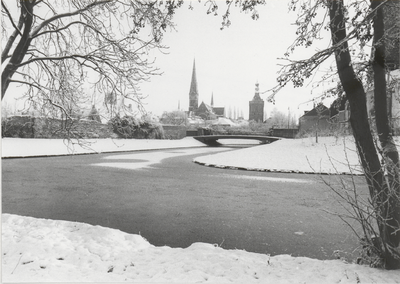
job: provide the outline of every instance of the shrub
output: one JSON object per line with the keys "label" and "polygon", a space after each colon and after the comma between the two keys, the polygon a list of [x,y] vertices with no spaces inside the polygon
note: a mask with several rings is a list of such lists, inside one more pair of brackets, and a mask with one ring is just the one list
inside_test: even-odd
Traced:
{"label": "shrub", "polygon": [[78,139],[103,138],[107,138],[111,136],[111,131],[108,125],[102,124],[98,122],[90,120],[74,120],[70,119],[64,120],[55,118],[43,117],[19,116],[13,116],[6,119],[2,120],[2,137],[27,138],[42,138],[65,139],[75,138]]}
{"label": "shrub", "polygon": [[32,117],[28,116],[14,116],[4,119],[2,119],[1,128],[2,126],[2,137],[26,138],[34,138],[34,130],[33,126],[34,124],[34,120]]}
{"label": "shrub", "polygon": [[119,138],[125,138],[148,139],[164,139],[164,132],[162,126],[158,123],[153,121],[149,121],[144,119],[139,119],[135,117],[126,115],[127,116],[121,117],[117,116],[111,119],[109,122],[112,126],[114,133],[117,134]]}
{"label": "shrub", "polygon": [[[391,255],[396,261],[400,260],[400,251],[399,247],[394,247],[381,235],[379,226],[383,226],[392,227],[390,223],[391,219],[387,217],[387,212],[383,211],[379,208],[380,203],[374,203],[369,196],[368,191],[364,188],[368,185],[359,185],[354,178],[356,173],[353,169],[353,167],[348,160],[346,161],[351,173],[349,177],[342,176],[340,172],[336,171],[337,182],[328,181],[325,177],[321,176],[321,179],[336,196],[336,201],[345,209],[345,213],[330,212],[337,216],[347,224],[352,230],[360,242],[360,247],[357,249],[360,254],[356,261],[359,264],[368,265],[371,267],[383,268],[387,267],[387,256],[386,251],[389,251]],[[393,195],[398,201],[398,196],[395,188],[398,182],[397,179],[393,184],[387,183],[387,195],[381,195],[382,201],[379,202],[389,204]],[[331,158],[330,159],[332,166],[333,164]]]}

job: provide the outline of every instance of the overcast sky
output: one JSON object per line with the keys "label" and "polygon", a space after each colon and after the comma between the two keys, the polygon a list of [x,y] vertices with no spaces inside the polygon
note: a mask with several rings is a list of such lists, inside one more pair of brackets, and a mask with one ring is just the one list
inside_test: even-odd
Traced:
{"label": "overcast sky", "polygon": [[[162,76],[153,77],[150,82],[142,85],[141,93],[148,97],[145,101],[147,110],[159,115],[164,111],[177,110],[179,101],[181,110],[188,110],[189,100],[189,92],[194,58],[196,62],[197,79],[199,94],[199,104],[203,101],[210,105],[212,93],[214,96],[214,106],[223,106],[226,110],[235,108],[243,112],[244,117],[248,118],[249,101],[253,98],[255,90],[255,83],[258,81],[261,93],[275,86],[277,74],[283,61],[277,59],[283,57],[286,50],[295,38],[295,28],[294,24],[296,13],[288,12],[288,0],[268,0],[266,5],[259,8],[260,19],[252,20],[250,14],[240,13],[238,8],[231,8],[232,25],[228,28],[220,30],[224,5],[221,0],[219,16],[207,15],[204,3],[192,2],[194,10],[188,10],[188,3],[178,10],[174,19],[176,26],[176,31],[168,31],[165,35],[163,43],[169,47],[168,54],[156,53],[156,65],[164,72]],[[290,112],[300,114],[312,108],[313,104],[306,102],[319,95],[323,90],[328,88],[328,84],[317,90],[312,90],[312,86],[295,89],[290,85],[283,89],[276,98],[276,104],[264,103],[268,116],[275,106],[286,113],[290,107]],[[317,48],[325,48],[329,42],[329,35],[317,47],[313,47],[309,50],[300,50],[295,56],[299,58],[306,58]],[[269,94],[262,94],[261,97],[265,100]]]}

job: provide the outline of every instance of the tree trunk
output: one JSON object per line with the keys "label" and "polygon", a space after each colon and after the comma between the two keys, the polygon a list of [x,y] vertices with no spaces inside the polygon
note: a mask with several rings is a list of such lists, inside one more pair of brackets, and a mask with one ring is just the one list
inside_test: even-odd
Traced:
{"label": "tree trunk", "polygon": [[[375,147],[368,118],[366,99],[366,94],[361,82],[357,77],[352,66],[351,58],[347,42],[344,41],[335,53],[337,67],[340,80],[350,107],[350,121],[357,148],[368,186],[373,206],[380,211],[381,199],[383,193],[385,189],[386,182],[384,174],[377,151]],[[343,0],[337,0],[335,1],[328,1],[329,5],[330,25],[333,45],[340,43],[346,37],[345,14]],[[396,264],[394,258],[387,250],[387,254],[383,256],[386,268],[395,268]],[[378,220],[378,224],[381,236],[382,237],[387,235],[387,226],[382,226]]]}
{"label": "tree trunk", "polygon": [[[385,55],[386,50],[385,41],[384,10],[383,6],[377,7],[382,2],[374,0],[371,6],[372,9],[378,8],[374,17],[373,27],[374,29],[374,49],[372,66],[374,74],[374,94],[375,116],[377,130],[379,139],[382,149],[388,180],[378,198],[380,213],[383,219],[380,224],[381,228],[381,236],[384,240],[384,243],[394,248],[398,246],[400,242],[400,204],[399,155],[393,137],[393,131],[391,125],[388,103],[387,88],[385,66]],[[388,264],[395,264],[395,259]]]}
{"label": "tree trunk", "polygon": [[30,1],[20,0],[21,9],[21,13],[24,18],[24,28],[23,33],[20,40],[17,45],[9,61],[4,69],[2,73],[1,84],[1,98],[3,98],[10,83],[12,77],[18,68],[24,57],[30,45],[31,41],[30,33],[32,28],[33,20],[33,8],[35,4],[35,1]]}
{"label": "tree trunk", "polygon": [[[335,53],[337,67],[340,80],[350,106],[350,121],[358,152],[367,178],[367,182],[369,186],[371,197],[375,196],[375,190],[383,180],[383,175],[371,132],[368,118],[366,102],[366,94],[362,84],[357,77],[351,64],[351,59],[347,42],[343,42],[341,47]],[[335,1],[330,1],[329,9],[331,22],[331,29],[333,44],[336,44],[346,37],[343,0],[337,0]]]}

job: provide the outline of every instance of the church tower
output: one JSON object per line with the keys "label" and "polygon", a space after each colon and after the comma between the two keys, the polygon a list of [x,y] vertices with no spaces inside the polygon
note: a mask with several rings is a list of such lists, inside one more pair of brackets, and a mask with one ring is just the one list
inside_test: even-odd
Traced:
{"label": "church tower", "polygon": [[199,97],[197,85],[196,71],[195,66],[195,61],[194,59],[193,66],[192,77],[189,94],[189,112],[191,111],[195,111],[194,112],[198,109],[198,99]]}
{"label": "church tower", "polygon": [[253,120],[257,122],[263,122],[264,120],[264,102],[261,98],[259,94],[259,85],[260,84],[256,83],[255,94],[252,101],[249,102],[249,120]]}

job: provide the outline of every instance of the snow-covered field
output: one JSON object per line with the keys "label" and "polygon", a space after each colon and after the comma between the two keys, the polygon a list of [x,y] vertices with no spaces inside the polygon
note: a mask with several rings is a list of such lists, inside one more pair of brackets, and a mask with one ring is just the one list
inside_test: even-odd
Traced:
{"label": "snow-covered field", "polygon": [[[138,235],[128,234],[118,230],[80,223],[55,220],[50,220],[6,214],[2,214],[2,282],[125,282],[200,283],[250,283],[254,282],[261,283],[400,283],[400,271],[386,271],[359,265],[346,263],[340,260],[321,260],[285,255],[272,256],[247,252],[240,250],[225,250],[213,244],[195,243],[186,248],[155,247]],[[277,170],[299,172],[319,171],[324,172],[346,172],[344,164],[357,165],[357,158],[351,150],[354,146],[350,139],[336,141],[334,138],[321,138],[317,145],[309,138],[300,140],[283,140],[266,145],[215,154],[197,158],[197,162],[223,167],[233,167],[263,170]],[[11,153],[18,157],[18,147],[24,156],[29,156],[28,140],[22,141],[7,139],[3,145],[2,153]],[[149,146],[150,142],[134,140],[131,146],[142,150]],[[181,146],[198,143],[188,139],[184,139]],[[342,153],[345,145],[349,150],[347,156]],[[110,148],[102,148],[103,152],[114,151]],[[327,148],[330,158],[326,159]],[[33,154],[40,152],[37,148]],[[314,170],[307,168],[311,165]]]}

